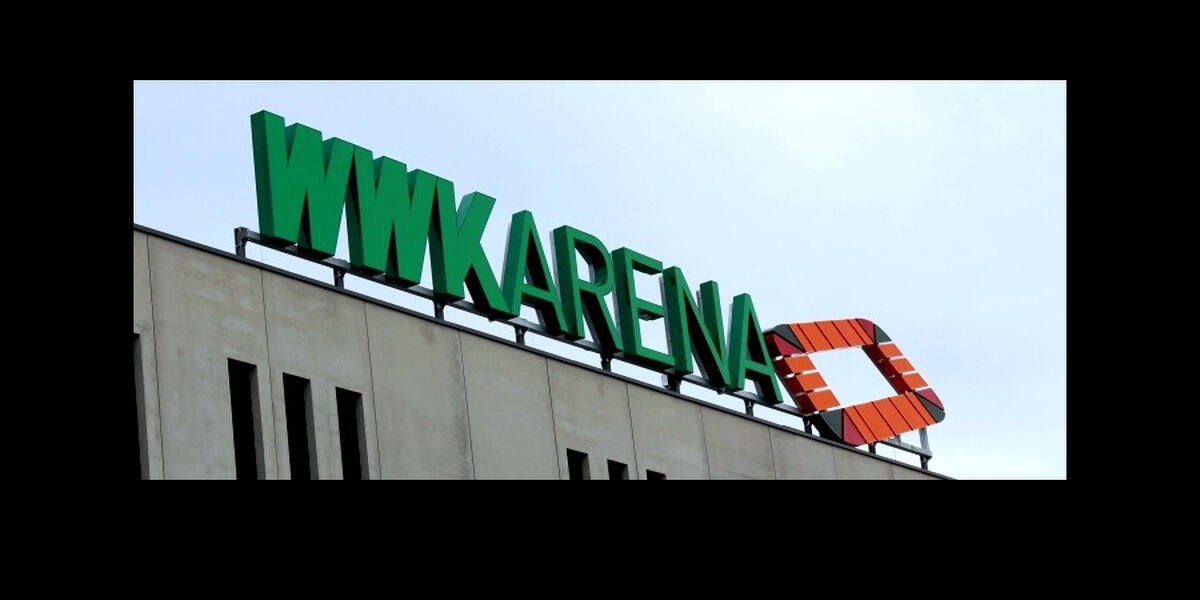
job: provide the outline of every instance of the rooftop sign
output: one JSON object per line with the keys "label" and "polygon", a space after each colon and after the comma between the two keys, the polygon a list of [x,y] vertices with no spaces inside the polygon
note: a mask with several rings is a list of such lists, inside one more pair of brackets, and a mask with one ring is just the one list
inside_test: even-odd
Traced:
{"label": "rooftop sign", "polygon": [[[522,305],[532,307],[545,334],[568,341],[582,340],[587,332],[601,355],[620,358],[678,379],[697,372],[708,387],[728,393],[741,392],[751,381],[762,404],[781,404],[780,380],[800,409],[825,436],[856,445],[883,440],[942,420],[941,402],[917,374],[903,374],[911,367],[880,329],[865,319],[785,325],[763,331],[748,293],[732,296],[727,331],[717,282],[701,282],[695,296],[681,269],[624,246],[611,251],[597,236],[564,224],[551,231],[549,261],[532,213],[521,210],[510,217],[503,268],[496,274],[480,243],[496,200],[480,192],[470,192],[457,202],[453,182],[337,138],[324,139],[321,132],[297,122],[285,127],[283,117],[262,110],[251,117],[260,235],[267,239],[296,246],[310,256],[333,256],[345,214],[351,266],[356,273],[379,277],[401,288],[420,284],[427,247],[435,297],[447,303],[470,297],[475,309],[495,320],[517,319]],[[901,395],[841,410],[806,355],[831,348],[861,346]],[[642,345],[640,321],[666,319],[667,353]],[[634,272],[661,276],[658,298],[636,288]],[[616,314],[610,314],[606,298],[611,293]]]}

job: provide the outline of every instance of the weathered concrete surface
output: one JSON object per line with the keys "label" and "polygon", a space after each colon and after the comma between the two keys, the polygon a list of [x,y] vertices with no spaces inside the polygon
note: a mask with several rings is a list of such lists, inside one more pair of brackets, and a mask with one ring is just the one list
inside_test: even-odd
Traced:
{"label": "weathered concrete surface", "polygon": [[135,231],[133,241],[134,305],[133,333],[139,336],[139,341],[135,345],[135,381],[141,415],[140,420],[140,443],[142,450],[143,478],[160,479],[164,477],[163,468],[156,361],[148,249],[148,235]]}
{"label": "weathered concrete surface", "polygon": [[898,480],[904,479],[919,480],[940,480],[940,478],[921,471],[915,468],[906,467],[892,464],[892,478]]}
{"label": "weathered concrete surface", "polygon": [[777,479],[836,479],[834,466],[833,455],[837,450],[830,445],[772,428],[769,433],[774,457],[775,475]]}
{"label": "weathered concrete surface", "polygon": [[638,479],[645,478],[646,469],[666,474],[668,479],[705,479],[709,476],[700,406],[635,385],[627,385],[639,468]]}
{"label": "weathered concrete surface", "polygon": [[[343,479],[336,397],[336,387],[361,394],[369,473],[374,479],[380,476],[377,445],[365,306],[363,301],[348,296],[320,291],[315,293],[312,285],[264,271],[263,279],[273,395],[272,402],[276,418],[276,450],[280,456],[288,456],[283,386],[283,373],[310,379],[314,441],[318,479]],[[289,460],[280,460],[280,478],[290,476]]]}
{"label": "weathered concrete surface", "polygon": [[564,480],[570,476],[566,454],[567,448],[588,453],[590,473],[593,479],[604,479],[609,477],[607,461],[612,460],[627,464],[629,479],[643,479],[636,460],[629,402],[625,382],[558,361],[548,360],[550,390],[553,406],[554,426],[558,449],[559,477]]}
{"label": "weathered concrete surface", "polygon": [[705,444],[709,463],[710,479],[773,479],[775,475],[774,461],[768,426],[719,411],[705,407],[701,411],[704,428]]}
{"label": "weathered concrete surface", "polygon": [[850,451],[837,449],[834,453],[834,467],[838,479],[892,479],[892,464]]}
{"label": "weathered concrete surface", "polygon": [[437,478],[470,479],[473,473],[460,337],[458,331],[367,303],[366,310],[375,406],[380,471],[382,478]]}
{"label": "weathered concrete surface", "polygon": [[546,358],[463,332],[461,336],[467,393],[467,401],[476,478],[539,478],[558,479],[560,471],[557,454]]}
{"label": "weathered concrete surface", "polygon": [[[258,366],[259,398],[271,398],[267,369],[268,362],[261,270],[152,236],[148,241],[155,344],[157,349],[158,391],[161,417],[164,473],[165,478],[232,478],[236,476],[227,360],[231,358]],[[265,477],[274,479],[277,471],[272,430],[273,414],[270,403],[260,401]]]}

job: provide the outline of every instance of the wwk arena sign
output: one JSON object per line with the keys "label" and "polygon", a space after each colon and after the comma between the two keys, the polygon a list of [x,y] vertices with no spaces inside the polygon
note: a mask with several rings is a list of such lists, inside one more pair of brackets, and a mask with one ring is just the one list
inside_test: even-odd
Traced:
{"label": "wwk arena sign", "polygon": [[[480,244],[496,200],[476,191],[457,199],[453,182],[338,138],[325,139],[317,130],[262,110],[251,117],[260,236],[277,244],[293,245],[311,257],[333,256],[345,215],[351,268],[357,274],[378,278],[400,288],[419,285],[428,249],[434,296],[445,304],[463,300],[468,293],[476,311],[501,322],[517,319],[523,305],[533,309],[544,334],[573,343],[589,335],[597,351],[662,373],[674,381],[697,372],[705,386],[727,393],[739,393],[751,382],[761,403],[772,405],[783,403],[780,382],[797,409],[826,437],[854,445],[869,444],[928,426],[945,418],[942,402],[881,328],[864,318],[786,324],[763,330],[749,293],[732,296],[726,330],[719,287],[713,280],[701,283],[694,294],[681,269],[625,246],[611,250],[596,236],[565,224],[552,230],[548,257],[532,213],[521,210],[510,217],[503,269],[497,274]],[[808,357],[812,352],[860,346],[896,391],[896,396],[842,408]],[[667,353],[643,346],[639,321],[666,319]],[[659,293],[636,289],[634,271],[662,278]],[[609,312],[607,298],[611,294],[615,311]]]}

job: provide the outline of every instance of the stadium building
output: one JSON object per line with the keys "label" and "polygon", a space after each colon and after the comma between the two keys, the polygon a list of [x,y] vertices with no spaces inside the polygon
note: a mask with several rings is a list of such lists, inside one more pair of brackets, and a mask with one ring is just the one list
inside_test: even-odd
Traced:
{"label": "stadium building", "polygon": [[508,479],[943,479],[947,477],[680,393],[530,347],[518,340],[503,339],[345,289],[337,283],[326,283],[134,224],[133,229],[133,361],[137,433],[130,432],[129,470],[135,466],[132,438],[137,440],[136,464],[142,479]]}

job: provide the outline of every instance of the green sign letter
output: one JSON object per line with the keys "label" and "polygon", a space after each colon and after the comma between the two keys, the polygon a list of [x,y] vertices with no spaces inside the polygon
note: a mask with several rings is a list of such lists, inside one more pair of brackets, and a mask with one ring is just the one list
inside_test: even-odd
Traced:
{"label": "green sign letter", "polygon": [[[602,242],[593,236],[569,226],[561,226],[553,231],[554,260],[567,328],[566,335],[572,340],[584,338],[583,323],[585,319],[595,341],[605,353],[614,354],[620,349],[615,327],[603,297],[613,289],[613,283],[610,255]],[[576,249],[582,254],[592,273],[591,278],[584,280],[579,278],[576,257]]]}
{"label": "green sign letter", "polygon": [[256,179],[260,229],[263,235],[292,242],[321,256],[331,256],[335,252],[349,175],[354,146],[336,137],[323,142],[319,131],[297,123],[284,128],[283,117],[261,110],[251,116],[253,150]]}
{"label": "green sign letter", "polygon": [[727,389],[730,383],[729,366],[724,341],[724,331],[718,285],[714,280],[701,284],[698,301],[700,305],[699,310],[693,301],[690,289],[679,267],[671,267],[663,272],[662,289],[669,327],[668,348],[674,359],[675,373],[686,374],[693,372],[692,354],[698,359],[701,375],[716,389]]}
{"label": "green sign letter", "polygon": [[507,250],[503,273],[503,297],[514,313],[519,313],[522,303],[532,307],[537,313],[539,323],[552,335],[562,335],[566,327],[558,295],[540,241],[532,213],[527,210],[512,214],[506,246]]}
{"label": "green sign letter", "polygon": [[662,262],[626,248],[619,248],[612,253],[614,268],[616,295],[614,304],[620,328],[623,353],[625,358],[640,365],[660,371],[671,367],[673,363],[672,358],[666,354],[643,346],[641,342],[640,329],[640,320],[652,321],[664,317],[663,306],[637,297],[633,270],[651,275],[662,273]]}
{"label": "green sign letter", "polygon": [[731,379],[730,388],[734,390],[744,389],[745,379],[751,379],[756,385],[757,395],[769,404],[778,404],[782,401],[776,381],[776,376],[771,364],[771,358],[762,335],[762,329],[758,320],[749,294],[741,294],[733,298],[729,347],[729,368]]}
{"label": "green sign letter", "polygon": [[370,150],[356,148],[354,161],[355,183],[352,194],[348,197],[346,210],[350,261],[355,266],[375,272],[381,272],[408,285],[419,284],[427,234],[430,222],[432,193],[420,198],[426,203],[422,206],[410,200],[409,175],[404,164],[387,157],[382,157],[373,161]]}
{"label": "green sign letter", "polygon": [[455,299],[462,299],[464,283],[478,309],[499,319],[515,316],[505,299],[481,245],[481,237],[495,202],[491,197],[478,192],[467,194],[455,212],[453,183],[438,177],[436,187],[435,200],[437,215],[429,238],[431,253],[430,259],[435,293]]}

